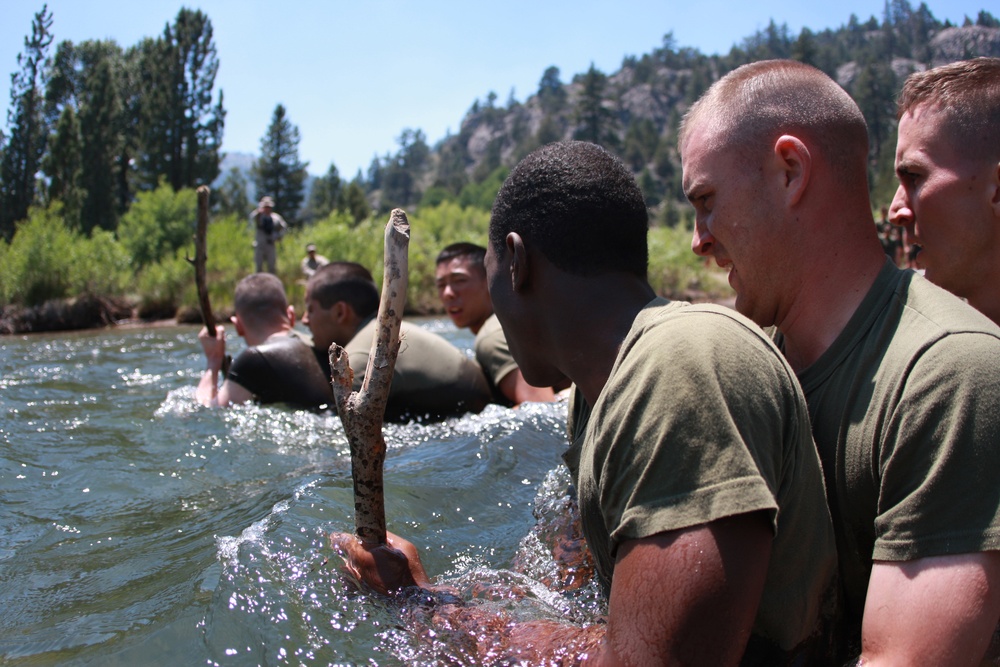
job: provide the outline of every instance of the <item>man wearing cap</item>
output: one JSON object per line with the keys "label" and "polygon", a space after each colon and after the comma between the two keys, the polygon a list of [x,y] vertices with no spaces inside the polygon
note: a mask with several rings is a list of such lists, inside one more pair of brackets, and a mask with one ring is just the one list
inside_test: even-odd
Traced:
{"label": "man wearing cap", "polygon": [[316,270],[329,263],[328,258],[317,254],[316,245],[311,243],[306,246],[307,255],[301,260],[301,270],[306,280],[312,277]]}
{"label": "man wearing cap", "polygon": [[250,215],[250,227],[255,232],[254,249],[254,256],[256,272],[262,272],[266,263],[268,273],[276,274],[276,242],[282,238],[287,230],[287,222],[278,214],[273,212],[274,202],[270,196],[263,196],[258,206]]}

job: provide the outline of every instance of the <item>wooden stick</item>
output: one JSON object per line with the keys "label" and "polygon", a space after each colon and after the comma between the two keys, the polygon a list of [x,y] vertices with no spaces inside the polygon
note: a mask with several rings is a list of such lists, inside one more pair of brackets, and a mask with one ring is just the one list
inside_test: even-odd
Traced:
{"label": "wooden stick", "polygon": [[195,272],[195,278],[200,308],[205,326],[213,336],[215,335],[216,323],[210,303],[206,279],[208,210],[210,189],[205,184],[197,187],[198,211],[197,224],[195,238],[195,255],[194,259],[187,258],[194,266]]}
{"label": "wooden stick", "polygon": [[352,393],[353,377],[346,351],[334,342],[329,350],[333,390],[338,412],[350,444],[356,513],[355,520],[357,537],[367,546],[386,544],[386,527],[383,485],[383,469],[386,451],[382,425],[394,368],[400,344],[399,336],[408,283],[408,261],[409,223],[403,209],[393,209],[386,227],[384,251],[385,257],[384,277],[377,321],[377,334],[373,342],[361,390]]}
{"label": "wooden stick", "polygon": [[[207,284],[206,268],[207,258],[207,229],[209,214],[209,202],[210,188],[204,184],[197,188],[198,211],[195,238],[195,258],[186,257],[194,267],[200,309],[205,326],[211,335],[215,337],[217,324],[211,308]],[[227,376],[232,360],[231,355],[226,355],[224,359],[220,370],[223,377]]]}

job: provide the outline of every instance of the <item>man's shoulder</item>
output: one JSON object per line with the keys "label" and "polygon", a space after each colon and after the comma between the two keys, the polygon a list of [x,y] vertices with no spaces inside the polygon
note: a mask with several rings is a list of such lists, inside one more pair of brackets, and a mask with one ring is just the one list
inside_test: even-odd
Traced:
{"label": "man's shoulder", "polygon": [[981,333],[1000,341],[1000,327],[980,312],[955,295],[932,283],[920,275],[914,273],[898,287],[896,296],[900,299],[901,311],[901,319],[907,326],[907,330],[912,329],[922,332],[929,336],[944,336],[967,333]]}
{"label": "man's shoulder", "polygon": [[764,347],[776,354],[777,350],[766,334],[752,321],[728,307],[707,303],[692,304],[687,302],[656,299],[648,304],[636,318],[629,337],[644,345],[655,345],[654,339],[665,339],[671,341],[671,345],[680,348],[687,346],[715,345],[728,341],[733,343]]}
{"label": "man's shoulder", "polygon": [[413,349],[413,353],[428,354],[457,354],[464,357],[465,355],[454,345],[442,336],[427,330],[417,324],[404,320],[401,327],[402,347]]}
{"label": "man's shoulder", "polygon": [[492,314],[483,324],[475,336],[474,346],[477,350],[482,346],[494,341],[499,340],[506,341],[505,334],[499,321],[496,315]]}

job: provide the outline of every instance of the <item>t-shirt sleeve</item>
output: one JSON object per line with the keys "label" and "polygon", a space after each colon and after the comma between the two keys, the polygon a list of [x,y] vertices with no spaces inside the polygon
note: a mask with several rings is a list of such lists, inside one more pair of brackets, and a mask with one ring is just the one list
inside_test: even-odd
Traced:
{"label": "t-shirt sleeve", "polygon": [[475,353],[476,359],[489,379],[496,385],[510,372],[518,368],[511,354],[502,328],[496,326],[484,335],[477,337],[475,343]]}
{"label": "t-shirt sleeve", "polygon": [[775,528],[777,515],[776,490],[789,437],[786,429],[808,429],[803,403],[796,404],[792,381],[776,357],[777,351],[743,325],[723,316],[693,313],[679,316],[638,338],[633,349],[629,350],[605,391],[611,392],[590,419],[600,436],[597,460],[602,469],[598,475],[601,509],[611,540],[611,554],[624,541],[689,527],[740,514],[765,510]]}
{"label": "t-shirt sleeve", "polygon": [[253,347],[248,347],[233,360],[226,379],[243,387],[257,398],[261,395],[260,379],[267,377],[268,368],[267,363],[260,351]]}
{"label": "t-shirt sleeve", "polygon": [[873,555],[874,560],[906,560],[948,554],[1000,549],[1000,486],[997,482],[997,472],[1000,468],[1000,340],[985,333],[952,334],[935,343],[917,359],[906,379],[899,402],[882,437],[881,458],[876,463],[881,473],[877,514],[875,522],[876,539]]}

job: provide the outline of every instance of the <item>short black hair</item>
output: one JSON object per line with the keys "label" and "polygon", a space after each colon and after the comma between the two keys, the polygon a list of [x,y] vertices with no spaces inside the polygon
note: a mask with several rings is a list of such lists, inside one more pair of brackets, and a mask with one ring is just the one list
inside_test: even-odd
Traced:
{"label": "short black hair", "polygon": [[283,284],[277,276],[264,272],[251,274],[245,277],[237,284],[234,295],[234,310],[239,317],[253,326],[261,326],[275,324],[287,316],[287,310],[288,306],[286,294]]}
{"label": "short black hair", "polygon": [[501,187],[493,206],[489,230],[489,241],[495,252],[502,256],[507,235],[513,231],[532,244],[558,269],[581,276],[592,276],[614,272],[631,273],[646,280],[648,261],[647,233],[648,215],[643,196],[631,172],[620,160],[598,145],[579,141],[567,141],[545,145],[525,157],[511,172]]}
{"label": "short black hair", "polygon": [[471,264],[484,268],[484,263],[486,252],[486,248],[470,242],[458,242],[449,245],[440,251],[436,259],[436,265],[446,262],[457,257],[468,257]]}
{"label": "short black hair", "polygon": [[359,317],[365,318],[377,312],[379,304],[379,292],[370,271],[363,266],[354,262],[334,261],[318,269],[309,280],[306,287],[307,298],[315,299],[324,309],[328,309],[338,302],[342,301],[348,303]]}

